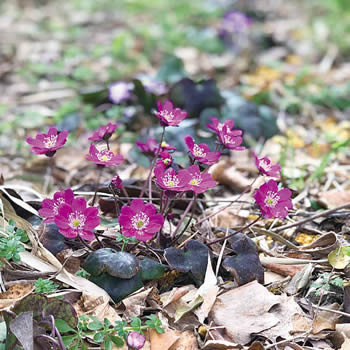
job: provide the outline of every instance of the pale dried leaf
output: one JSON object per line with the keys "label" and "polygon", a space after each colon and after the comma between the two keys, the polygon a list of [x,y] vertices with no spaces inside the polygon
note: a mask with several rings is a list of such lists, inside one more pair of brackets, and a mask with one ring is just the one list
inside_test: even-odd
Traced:
{"label": "pale dried leaf", "polygon": [[[335,330],[336,325],[338,320],[340,317],[340,315],[332,312],[323,310],[319,310],[317,313],[316,317],[312,325],[312,334],[316,334],[324,330]],[[332,310],[339,310],[339,306],[340,307],[336,302],[326,307]]]}
{"label": "pale dried leaf", "polygon": [[130,296],[122,300],[122,304],[123,303],[125,307],[125,311],[123,315],[126,319],[130,319],[132,317],[136,317],[140,316],[145,308],[145,303],[148,296],[152,290],[152,288],[149,288],[145,290],[142,288],[141,290],[134,293]]}

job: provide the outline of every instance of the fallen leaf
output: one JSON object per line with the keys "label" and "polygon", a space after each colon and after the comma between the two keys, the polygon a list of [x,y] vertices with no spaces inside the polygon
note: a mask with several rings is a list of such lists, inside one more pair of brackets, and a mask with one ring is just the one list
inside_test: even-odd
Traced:
{"label": "fallen leaf", "polygon": [[23,312],[16,317],[15,319],[10,322],[10,329],[20,342],[23,346],[24,350],[34,350],[33,325],[33,311],[30,312]]}
{"label": "fallen leaf", "polygon": [[313,269],[314,269],[313,265],[310,263],[296,273],[292,279],[288,284],[285,289],[285,291],[288,295],[292,295],[296,294],[299,290],[303,289],[309,282],[311,278]]}
{"label": "fallen leaf", "polygon": [[83,292],[81,297],[79,301],[73,305],[79,316],[84,313],[88,315],[92,315],[96,316],[99,320],[103,321],[105,317],[106,318],[113,323],[113,322],[122,320],[121,319],[116,310],[109,304],[110,298],[106,295],[96,296],[87,294],[86,292]]}
{"label": "fallen leaf", "polygon": [[[319,310],[314,321],[313,320],[312,328],[312,332],[313,334],[317,334],[322,331],[325,330],[335,330],[336,325],[338,320],[340,317],[340,315],[332,312],[323,310]],[[328,309],[335,310],[339,310],[340,306],[336,303],[327,306]]]}
{"label": "fallen leaf", "polygon": [[336,207],[350,203],[350,190],[346,191],[334,191],[320,192],[318,196],[319,196],[320,201],[326,205],[327,207],[331,209]]}
{"label": "fallen leaf", "polygon": [[233,342],[244,344],[248,343],[251,339],[251,334],[256,334],[261,332],[278,324],[279,320],[276,316],[269,312],[271,308],[279,303],[279,297],[274,295],[256,281],[254,281],[227,292],[218,297],[209,316],[212,321],[218,326],[224,326],[226,330],[227,335],[231,338]]}
{"label": "fallen leaf", "polygon": [[151,350],[169,350],[172,345],[180,338],[180,333],[174,330],[167,329],[164,333],[157,333],[154,329],[150,329],[150,336]]}
{"label": "fallen leaf", "polygon": [[13,305],[18,301],[22,299],[33,291],[33,284],[31,283],[18,283],[11,285],[7,291],[3,293],[0,293],[0,311]]}
{"label": "fallen leaf", "polygon": [[350,246],[343,246],[339,248],[338,248],[330,253],[329,254],[328,256],[328,260],[331,266],[337,269],[344,269],[350,262]]}
{"label": "fallen leaf", "polygon": [[232,342],[224,340],[210,340],[205,343],[204,347],[201,348],[204,350],[236,350],[242,349],[242,346]]}
{"label": "fallen leaf", "polygon": [[130,296],[122,300],[122,304],[123,303],[125,307],[125,311],[123,315],[126,319],[130,319],[132,317],[136,317],[140,316],[145,308],[145,303],[148,296],[152,290],[152,288],[149,288],[145,290],[142,287],[141,291],[136,292]]}

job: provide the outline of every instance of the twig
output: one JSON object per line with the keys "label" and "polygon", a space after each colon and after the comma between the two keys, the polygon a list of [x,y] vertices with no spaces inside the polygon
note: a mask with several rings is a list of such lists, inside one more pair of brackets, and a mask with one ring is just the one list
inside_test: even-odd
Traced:
{"label": "twig", "polygon": [[279,227],[274,230],[275,232],[279,232],[286,229],[293,227],[298,226],[313,220],[320,217],[327,216],[327,215],[335,212],[342,209],[350,208],[350,203],[348,203],[343,205],[342,205],[332,209],[326,210],[320,213],[318,213],[312,216],[300,221],[290,224],[282,226]]}
{"label": "twig", "polygon": [[281,236],[277,233],[273,231],[264,229],[258,227],[254,227],[254,231],[256,231],[265,235],[269,235],[270,236],[274,239],[284,244],[288,247],[292,249],[299,249],[299,247],[295,245],[294,244],[283,237]]}

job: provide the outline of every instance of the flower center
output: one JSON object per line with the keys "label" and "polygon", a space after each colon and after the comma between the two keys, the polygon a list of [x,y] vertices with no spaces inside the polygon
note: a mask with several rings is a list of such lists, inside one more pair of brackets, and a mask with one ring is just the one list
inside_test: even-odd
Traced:
{"label": "flower center", "polygon": [[196,144],[194,144],[193,150],[192,150],[194,155],[197,157],[205,157],[206,155],[206,153],[205,153],[203,148],[202,148]]}
{"label": "flower center", "polygon": [[50,148],[54,147],[56,145],[57,139],[57,135],[52,135],[50,136],[49,136],[45,138],[43,144],[44,142],[45,147]]}
{"label": "flower center", "polygon": [[269,207],[274,208],[278,203],[280,199],[280,195],[279,197],[276,192],[270,191],[268,191],[265,199],[265,203],[267,207]]}
{"label": "flower center", "polygon": [[171,159],[169,158],[167,158],[163,160],[163,162],[166,166],[167,165],[171,162]]}
{"label": "flower center", "polygon": [[145,213],[141,212],[132,217],[131,222],[133,227],[137,230],[141,230],[145,228],[149,223],[149,218]]}
{"label": "flower center", "polygon": [[201,179],[200,175],[198,175],[193,178],[192,179],[190,182],[191,185],[197,186],[201,183],[202,179]]}
{"label": "flower center", "polygon": [[260,167],[266,171],[270,171],[271,169],[271,164],[269,164],[264,160],[260,160],[259,163]]}
{"label": "flower center", "polygon": [[74,229],[78,229],[78,230],[82,229],[85,223],[85,216],[80,212],[74,212],[70,214],[68,218],[69,224],[70,227]]}
{"label": "flower center", "polygon": [[174,187],[178,186],[179,182],[179,180],[176,175],[166,174],[163,178],[163,182],[165,186],[170,187]]}
{"label": "flower center", "polygon": [[103,162],[107,162],[112,159],[113,155],[113,153],[111,151],[106,150],[99,152],[97,155],[98,160],[99,160]]}
{"label": "flower center", "polygon": [[171,112],[167,110],[162,110],[160,113],[161,117],[168,121],[172,120],[174,118],[174,114]]}

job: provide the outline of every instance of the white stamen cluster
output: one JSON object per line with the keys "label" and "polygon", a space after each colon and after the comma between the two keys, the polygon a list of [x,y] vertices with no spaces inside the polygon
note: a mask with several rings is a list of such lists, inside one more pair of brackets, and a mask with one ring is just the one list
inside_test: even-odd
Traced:
{"label": "white stamen cluster", "polygon": [[74,229],[82,229],[83,225],[84,226],[86,218],[81,212],[74,212],[70,214],[68,218],[69,224],[70,227]]}
{"label": "white stamen cluster", "polygon": [[179,184],[179,180],[177,176],[176,175],[172,175],[168,173],[169,174],[165,174],[162,179],[164,185],[168,187],[177,187]]}
{"label": "white stamen cluster", "polygon": [[193,154],[197,157],[204,157],[206,156],[206,152],[205,154],[204,149],[199,146],[200,145],[194,144],[193,149]]}
{"label": "white stamen cluster", "polygon": [[45,138],[43,144],[44,142],[45,147],[50,148],[54,147],[55,146],[57,141],[57,136],[59,135],[53,135],[49,136]]}
{"label": "white stamen cluster", "polygon": [[133,227],[137,230],[143,230],[149,223],[149,218],[145,213],[141,212],[132,217],[131,222]]}
{"label": "white stamen cluster", "polygon": [[64,198],[61,197],[59,198],[54,202],[53,207],[53,211],[56,216],[58,214],[58,210],[61,204],[65,202]]}
{"label": "white stamen cluster", "polygon": [[270,191],[268,191],[266,197],[264,201],[266,206],[269,207],[274,208],[278,203],[280,199],[280,195],[279,197],[276,192]]}

